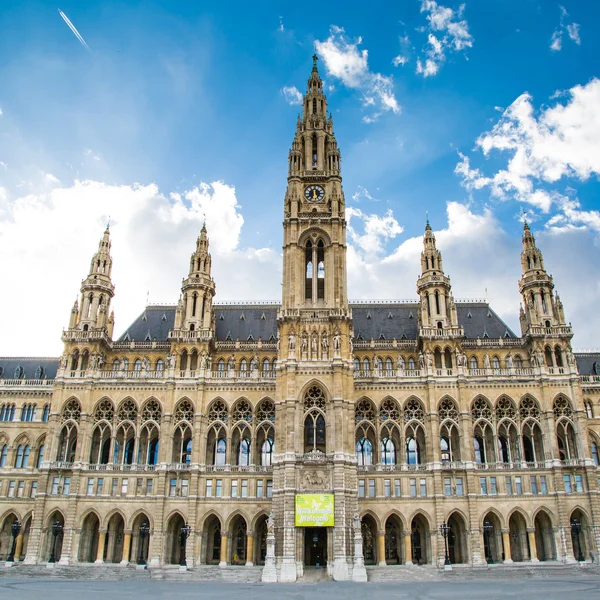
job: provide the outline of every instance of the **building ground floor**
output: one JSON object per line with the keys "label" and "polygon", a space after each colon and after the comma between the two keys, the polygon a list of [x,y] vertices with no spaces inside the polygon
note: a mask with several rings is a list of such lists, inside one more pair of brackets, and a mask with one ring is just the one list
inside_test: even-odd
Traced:
{"label": "building ground floor", "polygon": [[[350,578],[358,560],[368,566],[413,565],[443,565],[447,554],[450,563],[466,565],[561,562],[566,563],[594,559],[600,545],[600,528],[593,520],[593,499],[586,493],[579,497],[517,498],[496,501],[466,498],[461,502],[442,499],[359,499],[357,514],[336,521],[333,527],[295,527],[293,514],[276,514],[278,503],[265,499],[216,499],[210,503],[191,498],[177,500],[157,499],[141,502],[130,498],[100,501],[83,497],[59,502],[47,496],[42,503],[0,501],[0,560],[6,560],[14,546],[15,560],[30,564],[53,562],[63,565],[83,563],[108,564],[147,564],[151,566],[182,565],[249,566],[264,565],[270,557],[280,579],[282,566],[288,578],[300,577],[307,568],[326,568],[334,578]],[[14,538],[13,525],[17,520],[22,525]],[[440,532],[441,523],[447,524],[445,538]]]}

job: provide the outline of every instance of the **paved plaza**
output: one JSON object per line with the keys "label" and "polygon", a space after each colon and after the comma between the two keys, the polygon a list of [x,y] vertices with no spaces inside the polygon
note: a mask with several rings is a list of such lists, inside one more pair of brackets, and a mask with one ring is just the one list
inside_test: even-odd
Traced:
{"label": "paved plaza", "polygon": [[215,582],[179,582],[126,580],[122,581],[80,581],[74,580],[1,578],[0,583],[0,598],[24,600],[38,600],[41,596],[46,600],[105,600],[108,596],[114,600],[125,599],[146,599],[161,598],[227,600],[238,596],[246,600],[307,600],[311,599],[344,600],[363,600],[367,593],[371,599],[385,599],[454,600],[499,600],[519,597],[531,600],[595,599],[600,597],[600,578],[596,576],[583,576],[524,579],[518,578],[486,580],[379,583],[360,584],[345,582],[333,582],[309,584],[227,584]]}

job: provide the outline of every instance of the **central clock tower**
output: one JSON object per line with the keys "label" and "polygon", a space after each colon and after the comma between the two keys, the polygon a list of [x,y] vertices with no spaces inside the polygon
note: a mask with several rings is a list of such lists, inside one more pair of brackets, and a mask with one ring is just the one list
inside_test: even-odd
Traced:
{"label": "central clock tower", "polygon": [[322,309],[331,310],[346,315],[348,310],[346,275],[346,235],[345,204],[340,171],[340,154],[334,134],[332,117],[327,115],[327,101],[323,91],[323,83],[318,72],[315,54],[307,92],[304,97],[302,115],[298,117],[295,135],[289,155],[288,187],[286,192],[284,213],[283,278],[282,316],[288,315],[290,311]]}
{"label": "central clock tower", "polygon": [[[279,348],[276,373],[276,422],[286,424],[276,442],[276,452],[273,463],[273,511],[276,533],[276,555],[282,558],[277,577],[282,581],[293,581],[301,575],[307,558],[318,546],[318,554],[326,559],[328,571],[333,578],[367,580],[363,565],[352,564],[353,519],[358,510],[356,457],[353,436],[348,433],[354,417],[354,386],[352,352],[352,319],[347,297],[345,204],[340,171],[340,154],[334,134],[332,117],[327,115],[327,102],[314,55],[312,70],[289,156],[288,184],[285,197],[283,228],[284,232],[282,301],[278,316]],[[334,496],[335,522],[333,527],[304,528],[295,526],[295,499],[297,494],[328,494]],[[362,562],[362,557],[355,553],[355,559]]]}

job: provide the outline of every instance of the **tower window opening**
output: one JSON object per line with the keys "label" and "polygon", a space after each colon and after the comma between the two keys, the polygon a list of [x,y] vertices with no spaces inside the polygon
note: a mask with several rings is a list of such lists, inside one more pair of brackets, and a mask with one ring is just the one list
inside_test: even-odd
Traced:
{"label": "tower window opening", "polygon": [[204,318],[205,311],[206,305],[206,298],[204,295],[202,298],[201,314],[201,318]]}
{"label": "tower window opening", "polygon": [[324,299],[325,283],[325,277],[324,254],[324,244],[322,240],[319,240],[317,248],[317,299],[321,300]]}
{"label": "tower window opening", "polygon": [[439,294],[436,290],[435,295],[435,300],[436,310],[436,314],[440,314],[440,307]]}
{"label": "tower window opening", "polygon": [[317,138],[316,133],[312,139],[312,154],[313,158],[312,163],[313,168],[317,168],[318,164],[317,140]]}
{"label": "tower window opening", "polygon": [[430,317],[431,315],[429,299],[429,293],[426,292],[425,296],[425,300],[427,311],[427,316]]}
{"label": "tower window opening", "polygon": [[91,316],[91,312],[93,299],[93,294],[90,294],[88,298],[88,302],[87,311],[86,317],[88,318]]}
{"label": "tower window opening", "polygon": [[434,269],[435,267],[435,259],[432,255],[431,260],[431,268]]}
{"label": "tower window opening", "polygon": [[427,271],[429,268],[429,257],[425,257],[426,267]]}
{"label": "tower window opening", "polygon": [[195,294],[193,295],[192,312],[192,316],[196,316],[197,302],[197,294]]}
{"label": "tower window opening", "polygon": [[317,112],[317,101],[315,97],[313,100],[313,114],[316,114]]}
{"label": "tower window opening", "polygon": [[305,258],[305,299],[310,300],[312,299],[312,292],[313,270],[312,254],[313,252],[312,244],[309,240],[306,245]]}

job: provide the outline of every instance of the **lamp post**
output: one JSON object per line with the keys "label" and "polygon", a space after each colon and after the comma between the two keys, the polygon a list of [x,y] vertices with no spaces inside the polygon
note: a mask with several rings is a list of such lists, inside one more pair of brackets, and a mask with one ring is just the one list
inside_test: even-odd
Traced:
{"label": "lamp post", "polygon": [[60,534],[62,534],[63,529],[63,525],[57,520],[53,523],[52,528],[53,542],[50,557],[48,563],[52,564],[55,563],[55,555],[57,539]]}
{"label": "lamp post", "polygon": [[571,522],[571,528],[576,537],[577,541],[578,550],[577,561],[581,562],[586,561],[582,551],[580,537],[582,526],[579,520],[574,518]]}
{"label": "lamp post", "polygon": [[12,524],[12,535],[13,539],[10,553],[7,559],[7,562],[14,563],[14,558],[16,547],[16,540],[21,531],[21,524],[18,519]]}
{"label": "lamp post", "polygon": [[485,543],[485,547],[486,561],[489,565],[494,563],[492,555],[490,542],[490,538],[493,533],[494,528],[490,521],[486,520],[483,526],[483,531]]}
{"label": "lamp post", "polygon": [[446,569],[451,568],[451,564],[449,556],[448,547],[448,537],[450,530],[449,525],[444,521],[440,526],[440,532],[444,539],[445,547],[445,555],[444,568]]}
{"label": "lamp post", "polygon": [[144,521],[140,526],[139,533],[140,537],[139,548],[139,552],[137,564],[140,566],[144,566],[147,564],[144,558],[144,546],[145,538],[149,535],[150,529],[148,523]]}
{"label": "lamp post", "polygon": [[186,555],[186,542],[191,532],[191,528],[187,522],[181,529],[180,536],[180,545],[181,549],[180,556],[181,556],[180,567],[187,568]]}

